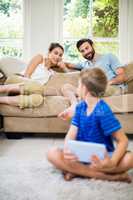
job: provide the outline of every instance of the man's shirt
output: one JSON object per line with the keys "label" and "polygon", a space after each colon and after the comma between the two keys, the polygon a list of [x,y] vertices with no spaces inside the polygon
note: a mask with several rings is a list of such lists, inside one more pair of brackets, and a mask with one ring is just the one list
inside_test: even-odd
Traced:
{"label": "man's shirt", "polygon": [[88,60],[82,61],[76,64],[75,68],[80,70],[83,69],[97,67],[102,69],[105,73],[108,79],[109,80],[110,80],[116,77],[117,76],[116,71],[118,68],[122,66],[118,59],[117,58],[117,57],[110,53],[109,54],[105,54],[100,56],[96,61],[95,63],[92,62]]}

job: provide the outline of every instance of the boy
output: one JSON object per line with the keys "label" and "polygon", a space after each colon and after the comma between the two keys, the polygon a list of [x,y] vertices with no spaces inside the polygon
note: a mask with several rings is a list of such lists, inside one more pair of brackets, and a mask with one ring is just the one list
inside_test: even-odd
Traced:
{"label": "boy", "polygon": [[[51,149],[48,153],[48,160],[59,169],[64,172],[64,177],[66,180],[70,180],[76,175],[98,179],[114,181],[118,181],[131,182],[131,179],[126,172],[133,167],[133,155],[131,152],[127,152],[128,140],[126,136],[123,131],[119,122],[115,117],[110,108],[105,101],[100,98],[103,96],[106,89],[107,83],[107,79],[104,73],[101,69],[97,68],[94,68],[81,71],[78,89],[78,94],[82,100],[76,107],[75,115],[72,119],[71,125],[69,130],[65,138],[64,146],[63,150],[55,148]],[[105,145],[107,152],[103,160],[100,160],[96,155],[92,156],[92,162],[89,164],[79,162],[75,155],[71,153],[67,146],[67,141],[71,139],[74,140],[90,142],[100,143]],[[113,140],[117,141],[116,142],[116,147],[114,147]]]}

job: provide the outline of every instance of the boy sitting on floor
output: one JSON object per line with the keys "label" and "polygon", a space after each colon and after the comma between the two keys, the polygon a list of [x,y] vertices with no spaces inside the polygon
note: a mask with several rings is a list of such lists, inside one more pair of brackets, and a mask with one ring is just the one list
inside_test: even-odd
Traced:
{"label": "boy sitting on floor", "polygon": [[[91,69],[83,70],[80,75],[78,90],[78,94],[82,100],[76,107],[75,115],[72,119],[71,125],[69,130],[65,138],[64,146],[63,150],[59,148],[52,148],[48,153],[48,160],[55,166],[59,169],[63,171],[65,180],[70,180],[74,177],[78,175],[80,176],[98,179],[113,181],[118,181],[131,182],[131,179],[127,173],[129,169],[133,168],[133,153],[127,152],[128,140],[122,129],[119,121],[115,117],[107,103],[101,98],[104,94],[107,84],[107,79],[104,73],[101,69],[97,68],[93,68]],[[100,143],[105,145],[107,151],[103,160],[101,160],[95,155],[92,156],[92,162],[88,164],[84,163],[78,161],[77,157],[71,153],[67,146],[67,140],[76,140],[80,141]],[[116,148],[113,143],[115,139],[116,143]]]}

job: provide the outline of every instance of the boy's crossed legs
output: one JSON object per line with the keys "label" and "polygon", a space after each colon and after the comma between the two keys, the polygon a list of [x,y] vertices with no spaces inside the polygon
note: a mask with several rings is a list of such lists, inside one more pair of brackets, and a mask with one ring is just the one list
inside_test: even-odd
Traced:
{"label": "boy's crossed legs", "polygon": [[56,167],[64,172],[68,172],[68,180],[74,177],[75,176],[81,176],[85,177],[98,179],[112,181],[121,181],[129,183],[131,182],[131,178],[129,176],[126,172],[131,168],[133,168],[133,154],[129,152],[125,154],[124,158],[121,161],[117,167],[113,170],[109,172],[98,171],[94,169],[91,168],[89,164],[85,164],[78,162],[70,162],[64,159],[64,157],[63,150],[56,148],[52,148],[48,153],[48,160]]}

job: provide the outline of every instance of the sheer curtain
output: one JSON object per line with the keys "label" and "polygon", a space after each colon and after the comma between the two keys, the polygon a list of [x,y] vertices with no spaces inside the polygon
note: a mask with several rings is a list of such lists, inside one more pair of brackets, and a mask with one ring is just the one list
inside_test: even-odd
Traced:
{"label": "sheer curtain", "polygon": [[119,0],[120,6],[120,25],[119,29],[120,47],[120,58],[123,63],[125,63],[133,61],[133,0]]}
{"label": "sheer curtain", "polygon": [[63,22],[63,0],[23,0],[24,4],[23,6],[24,14],[24,46],[24,59],[28,60],[32,56],[38,53],[42,53],[46,54],[50,42],[62,42]]}

